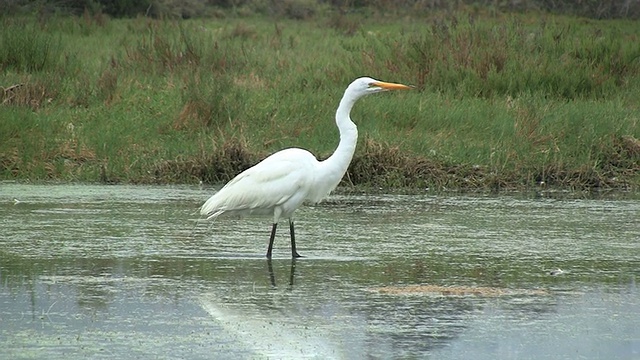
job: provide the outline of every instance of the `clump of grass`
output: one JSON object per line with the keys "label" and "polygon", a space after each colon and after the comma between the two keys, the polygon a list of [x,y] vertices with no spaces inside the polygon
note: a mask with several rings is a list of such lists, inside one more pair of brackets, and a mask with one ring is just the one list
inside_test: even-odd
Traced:
{"label": "clump of grass", "polygon": [[603,174],[603,182],[609,187],[632,187],[632,183],[628,179],[634,180],[640,178],[640,140],[630,135],[614,135],[610,137],[610,141],[603,142],[597,150],[597,161],[594,166],[599,172]]}
{"label": "clump of grass", "polygon": [[[32,180],[43,179],[57,179],[64,177],[72,179],[83,171],[85,165],[93,162],[96,158],[95,152],[76,136],[73,124],[69,123],[66,126],[57,122],[43,123],[26,118],[15,118],[22,120],[18,122],[11,121],[3,125],[2,130],[8,135],[5,141],[8,145],[12,146],[12,150],[0,155],[0,173],[11,176],[18,176],[22,173],[29,173]],[[29,130],[28,139],[16,128],[25,128]]]}
{"label": "clump of grass", "polygon": [[20,158],[17,147],[14,147],[11,151],[0,154],[0,172],[4,177],[11,178],[19,178],[20,174],[25,172],[25,169],[22,169],[20,165]]}
{"label": "clump of grass", "polygon": [[513,133],[514,139],[522,149],[534,153],[553,151],[557,151],[557,140],[554,134],[550,133],[546,127],[545,119],[551,110],[550,105],[529,96],[524,96],[517,99],[513,99],[508,96],[506,101],[507,105],[507,111],[511,114],[513,121]]}
{"label": "clump of grass", "polygon": [[600,149],[596,156],[597,160],[593,166],[574,167],[560,162],[539,163],[531,162],[527,164],[495,170],[487,166],[464,164],[453,164],[441,159],[433,159],[403,151],[397,147],[375,141],[369,137],[365,137],[362,146],[355,156],[344,180],[348,186],[361,186],[379,188],[423,188],[441,190],[451,189],[464,190],[483,190],[494,191],[540,187],[561,187],[573,189],[605,189],[634,187],[624,179],[634,178],[640,172],[640,141],[630,136],[614,137],[611,145]]}
{"label": "clump of grass", "polygon": [[50,78],[44,78],[42,79],[33,79],[26,83],[15,84],[1,89],[0,100],[2,105],[19,106],[23,106],[31,108],[33,110],[37,110],[44,106],[51,103],[56,98],[57,98],[60,92],[59,86],[55,84],[49,83]]}
{"label": "clump of grass", "polygon": [[[608,28],[596,28],[591,32],[579,28],[542,21],[537,24],[525,24],[517,18],[505,19],[499,25],[456,16],[445,18],[434,18],[428,30],[407,36],[402,42],[372,42],[369,54],[390,53],[399,54],[401,67],[389,68],[393,72],[407,72],[407,76],[416,79],[417,85],[461,96],[470,96],[486,98],[509,95],[515,97],[523,93],[538,94],[565,99],[588,98],[602,98],[623,89],[628,84],[630,77],[640,75],[640,48],[629,43],[623,34]],[[392,65],[379,60],[362,64],[372,69]]]}
{"label": "clump of grass", "polygon": [[162,76],[189,74],[199,71],[204,78],[204,72],[220,73],[242,71],[246,65],[247,51],[242,45],[238,46],[233,40],[238,39],[244,40],[253,38],[256,34],[252,27],[238,23],[226,37],[225,41],[215,37],[216,33],[202,26],[169,21],[159,21],[139,20],[145,23],[143,30],[144,36],[140,37],[136,45],[126,47],[123,59],[118,61],[124,68]]}
{"label": "clump of grass", "polygon": [[180,113],[174,122],[174,128],[178,130],[200,130],[217,124],[219,129],[228,117],[229,112],[227,105],[230,100],[228,99],[233,84],[229,77],[224,74],[219,74],[211,79],[207,79],[197,74],[188,74],[184,84],[184,90],[182,93],[183,103],[183,107]]}
{"label": "clump of grass", "polygon": [[361,28],[362,24],[361,20],[352,16],[348,16],[342,11],[335,11],[329,18],[327,22],[328,26],[343,34],[347,36],[352,36],[356,34]]}
{"label": "clump of grass", "polygon": [[2,26],[5,30],[0,33],[0,70],[4,71],[11,70],[17,72],[24,72],[31,73],[44,71],[56,68],[58,65],[62,51],[60,38],[56,38],[52,35],[41,29],[34,23],[28,23],[24,20],[15,20],[8,18],[2,18]]}
{"label": "clump of grass", "polygon": [[98,79],[96,84],[97,92],[97,97],[106,103],[111,103],[116,98],[116,94],[118,86],[118,71],[117,66],[114,60],[112,60],[111,65],[106,69],[102,73]]}
{"label": "clump of grass", "polygon": [[230,30],[227,36],[229,38],[239,38],[244,40],[255,39],[257,35],[256,28],[247,24],[243,22],[239,22]]}
{"label": "clump of grass", "polygon": [[201,181],[205,183],[223,183],[229,181],[236,175],[254,165],[258,162],[259,157],[250,151],[244,139],[230,138],[219,144],[215,142],[212,143],[212,149],[207,148],[202,150],[199,156],[195,157],[179,157],[175,159],[162,161],[156,164],[153,172],[155,180],[162,183],[170,182]]}
{"label": "clump of grass", "polygon": [[317,10],[318,4],[315,0],[284,0],[282,4],[283,9],[282,9],[286,17],[293,19],[300,20],[306,20],[314,16]]}
{"label": "clump of grass", "polygon": [[441,189],[458,185],[454,183],[466,169],[462,167],[450,167],[444,162],[404,152],[398,147],[379,142],[367,136],[363,141],[362,145],[354,157],[350,166],[345,180],[349,181],[351,185],[360,186],[390,188],[434,188]]}
{"label": "clump of grass", "polygon": [[48,24],[39,24],[26,18],[2,18],[2,24],[4,31],[0,32],[0,71],[6,75],[3,81],[13,81],[13,83],[1,83],[0,101],[4,105],[26,107],[37,110],[58,100],[63,100],[64,85],[71,77],[77,73],[78,65],[76,55],[66,52],[61,36],[56,36],[48,30]]}
{"label": "clump of grass", "polygon": [[180,67],[197,68],[200,64],[202,60],[202,55],[200,51],[202,47],[195,43],[195,37],[193,37],[183,28],[176,24],[169,22],[148,21],[145,36],[139,40],[136,46],[127,48],[126,51],[125,63],[142,70],[147,71],[151,70],[159,73],[170,72]]}

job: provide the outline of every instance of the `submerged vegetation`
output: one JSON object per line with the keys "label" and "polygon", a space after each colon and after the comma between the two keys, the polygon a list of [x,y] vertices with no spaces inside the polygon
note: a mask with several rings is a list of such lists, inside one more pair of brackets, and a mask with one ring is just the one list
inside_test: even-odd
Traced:
{"label": "submerged vegetation", "polygon": [[455,11],[441,11],[395,20],[363,11],[327,13],[304,21],[223,11],[214,19],[171,20],[146,18],[114,19],[101,15],[1,18],[0,59],[0,179],[146,183],[216,183],[226,181],[273,151],[292,146],[304,147],[325,159],[337,145],[338,135],[332,116],[346,85],[360,75],[418,86],[415,91],[362,100],[351,113],[360,130],[360,144],[343,184],[389,188],[489,190],[538,187],[577,189],[640,189],[640,49],[638,24],[627,20],[596,20],[538,13],[512,14],[463,8]]}

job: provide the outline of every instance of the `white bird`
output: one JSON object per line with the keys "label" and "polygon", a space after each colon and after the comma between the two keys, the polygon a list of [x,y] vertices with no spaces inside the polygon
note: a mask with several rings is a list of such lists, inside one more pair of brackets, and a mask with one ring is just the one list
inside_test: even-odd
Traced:
{"label": "white bird", "polygon": [[347,88],[336,111],[336,122],[340,135],[340,141],[338,147],[330,157],[319,162],[314,155],[306,150],[298,148],[290,148],[279,151],[269,156],[254,166],[244,171],[231,180],[219,191],[208,199],[202,206],[200,210],[201,215],[207,216],[207,220],[214,219],[223,214],[244,216],[249,215],[264,215],[273,216],[273,223],[266,257],[271,258],[277,225],[281,218],[289,219],[292,258],[300,257],[296,250],[294,230],[293,212],[305,202],[317,203],[327,196],[339,183],[346,172],[354,154],[358,135],[357,128],[350,118],[350,111],[358,99],[366,95],[388,90],[412,89],[406,85],[379,81],[368,77],[355,79]]}

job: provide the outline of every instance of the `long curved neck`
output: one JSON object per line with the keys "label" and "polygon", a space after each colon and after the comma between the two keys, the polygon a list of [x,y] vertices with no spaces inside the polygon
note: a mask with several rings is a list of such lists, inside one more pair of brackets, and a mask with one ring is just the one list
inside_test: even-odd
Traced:
{"label": "long curved neck", "polygon": [[332,186],[328,191],[333,190],[344,176],[353,157],[357,143],[358,133],[356,125],[350,120],[350,112],[357,99],[345,95],[341,101],[336,112],[336,124],[339,130],[340,136],[340,141],[338,147],[331,156],[322,162],[325,178]]}

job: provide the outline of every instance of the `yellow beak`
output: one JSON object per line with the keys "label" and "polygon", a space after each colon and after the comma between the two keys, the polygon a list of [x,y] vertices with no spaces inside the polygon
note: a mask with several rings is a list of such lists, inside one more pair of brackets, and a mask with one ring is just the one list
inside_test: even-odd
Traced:
{"label": "yellow beak", "polygon": [[397,90],[408,89],[412,89],[413,87],[397,83],[394,83],[384,82],[379,81],[377,82],[372,83],[372,85],[388,90]]}

